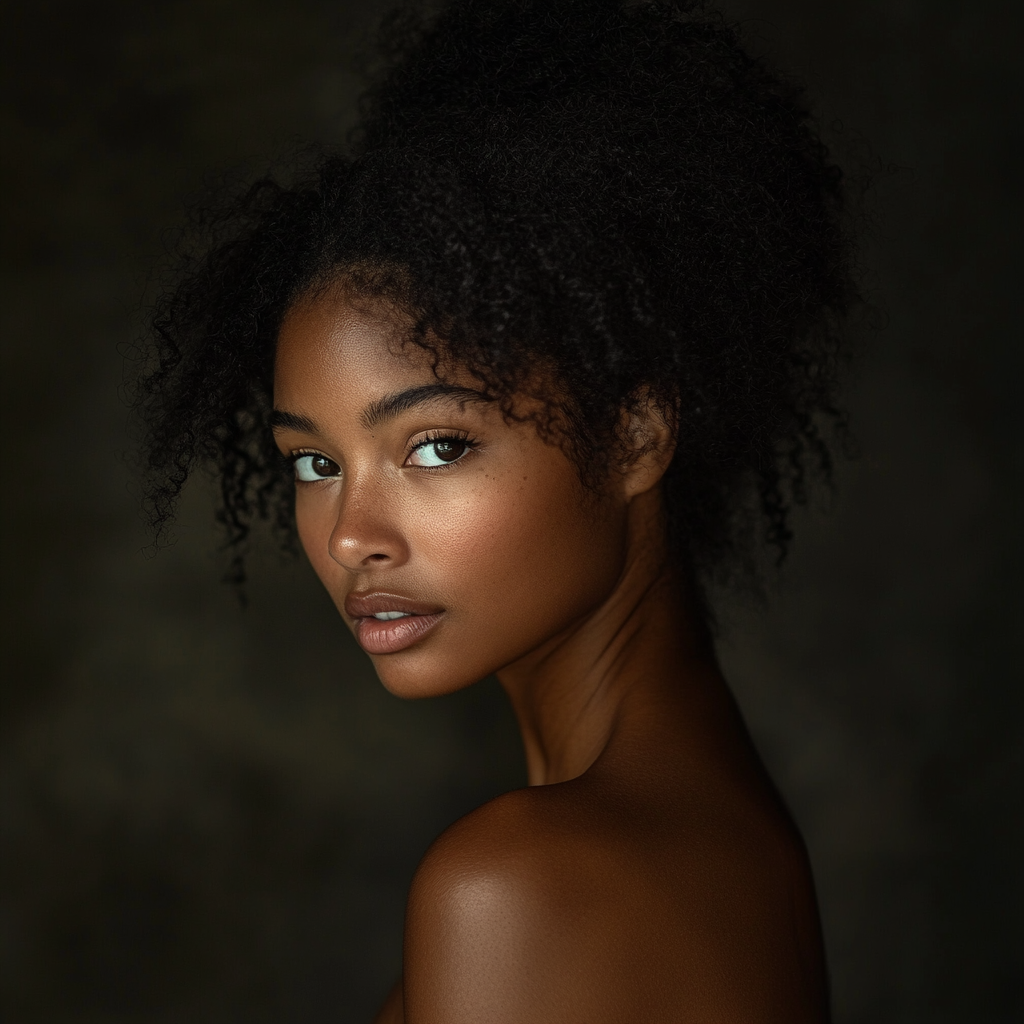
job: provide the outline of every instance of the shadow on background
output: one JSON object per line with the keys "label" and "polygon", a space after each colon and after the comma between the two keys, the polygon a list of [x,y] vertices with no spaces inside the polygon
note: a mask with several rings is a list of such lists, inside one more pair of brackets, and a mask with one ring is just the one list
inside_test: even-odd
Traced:
{"label": "shadow on background", "polygon": [[[355,114],[354,58],[383,2],[232,0],[58,2],[4,5],[3,177],[4,657],[0,796],[0,1018],[13,1024],[366,1021],[399,971],[404,889],[425,846],[446,824],[489,796],[525,782],[515,727],[493,680],[445,700],[406,705],[384,693],[307,566],[264,552],[254,563],[247,611],[221,583],[208,487],[188,491],[175,545],[150,558],[129,471],[120,350],[137,332],[148,273],[184,203],[213,173],[257,173],[297,139],[340,140]],[[865,253],[873,299],[889,316],[855,371],[848,394],[863,457],[844,469],[831,514],[807,518],[770,613],[731,612],[722,653],[754,734],[807,836],[820,886],[839,1023],[1012,1021],[1022,1012],[1019,799],[1021,786],[1019,457],[1020,323],[1020,9],[1007,3],[736,1],[755,45],[808,81],[842,149],[862,134],[884,166],[869,200],[875,218]]]}

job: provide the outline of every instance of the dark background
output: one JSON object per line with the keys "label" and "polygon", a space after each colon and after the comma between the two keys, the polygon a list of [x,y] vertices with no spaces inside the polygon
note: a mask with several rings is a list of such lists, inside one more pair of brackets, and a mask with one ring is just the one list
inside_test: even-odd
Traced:
{"label": "dark background", "polygon": [[[339,140],[352,117],[358,81],[353,60],[383,3],[368,0],[36,1],[3,5],[3,179],[3,705],[0,741],[0,1018],[12,1024],[366,1022],[398,972],[404,889],[428,841],[457,815],[524,778],[515,728],[493,680],[447,699],[408,705],[384,693],[307,566],[266,552],[255,562],[247,611],[223,585],[208,484],[188,491],[174,545],[151,557],[129,468],[121,350],[137,333],[166,231],[180,225],[184,200],[216,175],[257,173],[298,138]],[[869,333],[847,392],[862,456],[842,469],[836,500],[800,523],[800,541],[768,610],[729,608],[722,655],[758,742],[805,832],[818,879],[839,1024],[1021,1020],[1021,926],[1020,473],[1021,5],[1004,0],[746,0],[732,5],[759,49],[808,82],[840,151],[882,168],[867,199],[866,283],[888,326]]]}

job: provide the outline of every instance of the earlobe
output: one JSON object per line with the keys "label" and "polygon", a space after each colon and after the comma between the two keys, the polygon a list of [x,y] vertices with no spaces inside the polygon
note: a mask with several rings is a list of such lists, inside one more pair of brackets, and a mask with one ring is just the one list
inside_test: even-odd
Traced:
{"label": "earlobe", "polygon": [[623,486],[628,500],[655,487],[670,465],[675,452],[677,416],[674,409],[657,400],[646,388],[632,408],[623,410],[623,423],[620,435],[624,446],[623,471]]}

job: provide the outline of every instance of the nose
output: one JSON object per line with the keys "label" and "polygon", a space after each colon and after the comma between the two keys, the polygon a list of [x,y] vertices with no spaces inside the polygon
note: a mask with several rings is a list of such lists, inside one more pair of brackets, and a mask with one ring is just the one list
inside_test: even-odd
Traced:
{"label": "nose", "polygon": [[394,503],[383,489],[357,485],[350,478],[343,489],[336,520],[328,541],[328,549],[333,561],[353,573],[364,572],[370,569],[394,568],[408,560],[408,544],[394,514]]}

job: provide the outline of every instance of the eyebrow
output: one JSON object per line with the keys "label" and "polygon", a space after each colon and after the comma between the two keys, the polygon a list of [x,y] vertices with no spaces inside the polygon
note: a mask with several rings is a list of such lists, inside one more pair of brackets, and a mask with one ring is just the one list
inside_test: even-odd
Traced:
{"label": "eyebrow", "polygon": [[[360,417],[365,428],[371,429],[412,408],[431,402],[443,401],[449,403],[463,405],[470,402],[484,403],[490,401],[485,393],[471,388],[437,382],[437,383],[414,386],[385,396],[370,402]],[[290,429],[311,434],[320,434],[316,422],[306,416],[275,409],[270,413],[269,424],[272,430]]]}
{"label": "eyebrow", "polygon": [[304,433],[315,434],[319,433],[317,426],[310,418],[280,410],[274,409],[269,415],[269,425],[273,431],[289,429]]}
{"label": "eyebrow", "polygon": [[471,388],[437,382],[437,383],[414,386],[373,401],[366,408],[361,417],[363,425],[370,430],[403,412],[420,405],[441,400],[450,404],[464,405],[469,402],[484,402],[489,401],[483,392]]}

